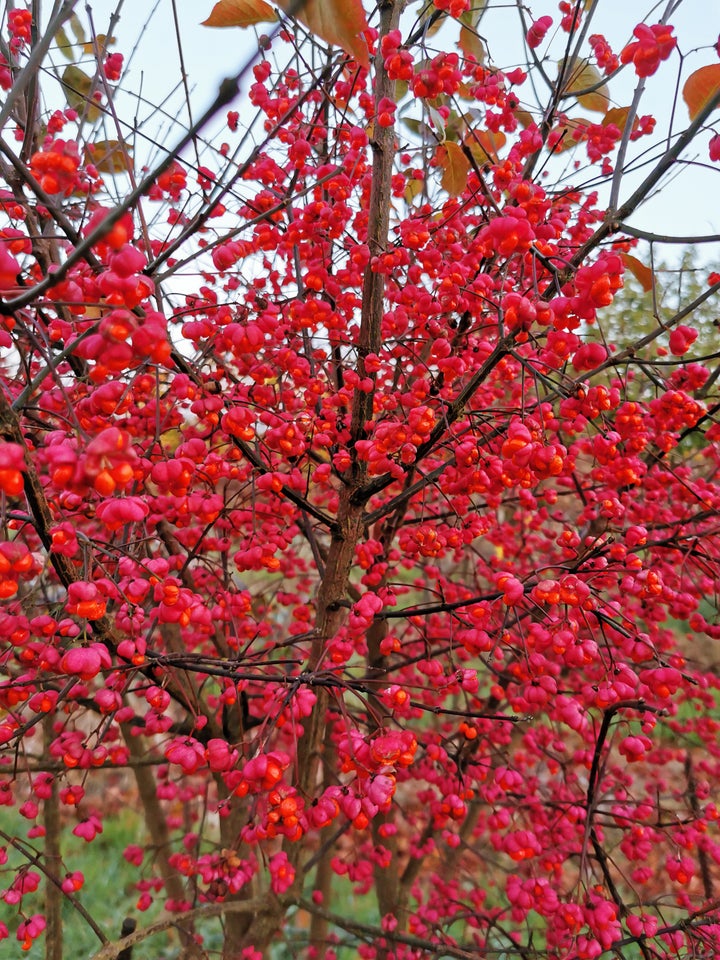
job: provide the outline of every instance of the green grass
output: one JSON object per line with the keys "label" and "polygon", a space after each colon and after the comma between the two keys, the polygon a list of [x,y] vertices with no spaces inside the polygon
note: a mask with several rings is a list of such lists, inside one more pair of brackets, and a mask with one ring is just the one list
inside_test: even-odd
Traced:
{"label": "green grass", "polygon": [[[73,836],[67,828],[63,829],[62,852],[65,868],[69,873],[79,869],[85,876],[84,887],[75,895],[110,940],[119,936],[123,919],[129,915],[137,916],[139,924],[159,911],[159,906],[142,915],[134,908],[139,894],[133,886],[139,871],[124,860],[122,852],[129,843],[143,844],[144,829],[135,810],[127,809],[103,821],[103,831],[91,844]],[[100,941],[68,899],[64,897],[62,909],[64,956],[79,960],[89,957],[101,946]],[[41,960],[44,954],[46,938],[42,937],[25,953],[14,936],[18,921],[17,907],[0,902],[0,920],[6,923],[11,932],[11,939],[3,944],[0,951],[4,957],[25,957],[29,960]],[[29,825],[13,808],[0,808],[0,828],[9,835],[24,839]],[[10,885],[17,869],[26,860],[16,851],[8,847],[8,860],[1,883],[4,889]],[[29,914],[44,912],[44,878],[39,889],[25,898],[24,907]],[[42,851],[42,839],[33,842],[37,851]],[[157,960],[161,960],[161,954],[156,952]]]}
{"label": "green grass", "polygon": [[[129,807],[110,816],[103,822],[103,832],[90,843],[73,836],[68,825],[63,827],[62,850],[65,871],[81,870],[85,877],[85,884],[76,897],[109,939],[118,939],[125,916],[135,916],[139,927],[147,925],[162,909],[162,896],[144,914],[137,911],[136,904],[139,894],[134,885],[140,874],[139,870],[125,861],[121,853],[130,844],[144,845],[146,839],[144,825],[137,810]],[[63,934],[63,957],[73,960],[88,960],[101,946],[99,939],[67,898],[63,898],[62,914]],[[352,885],[346,878],[338,877],[334,885],[332,911],[365,923],[376,923],[378,919],[375,899],[372,893],[360,898],[354,896]],[[284,929],[284,935],[272,948],[273,960],[292,960],[307,943],[307,915],[299,911],[290,911]],[[17,907],[9,906],[0,899],[0,921],[6,922],[12,937],[0,944],[0,956],[28,960],[44,960],[45,936],[40,937],[26,953],[15,937],[18,920]],[[176,960],[179,954],[178,936],[162,933],[134,951],[137,960]],[[212,959],[218,957],[222,949],[223,935],[219,919],[210,919],[197,926],[203,938],[203,948]],[[16,808],[0,807],[0,828],[9,835],[25,839],[30,823],[19,815]],[[4,866],[0,889],[5,889],[11,884],[17,870],[25,861],[21,854],[8,846],[8,863]],[[340,941],[337,947],[338,960],[352,960],[356,955],[356,941],[341,930],[334,930]],[[24,906],[27,914],[44,913],[44,877],[39,889],[25,898]],[[42,838],[32,844],[39,854],[42,850]]]}

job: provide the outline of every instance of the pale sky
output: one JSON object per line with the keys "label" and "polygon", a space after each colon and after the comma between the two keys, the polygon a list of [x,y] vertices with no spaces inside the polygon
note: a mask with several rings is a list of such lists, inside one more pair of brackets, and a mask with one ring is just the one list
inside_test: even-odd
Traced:
{"label": "pale sky", "polygon": [[[175,32],[172,0],[124,0],[115,34],[118,42],[114,49],[124,54],[128,67],[121,86],[148,101],[137,100],[132,110],[144,121],[143,129],[168,147],[175,143],[181,130],[168,119],[160,118],[153,105],[164,101],[169,114],[186,125],[185,96],[179,88],[180,58]],[[253,30],[204,28],[199,24],[211,11],[214,0],[176,0],[175,6],[194,114],[198,115],[212,100],[223,77],[237,72],[252,53],[255,45]],[[701,166],[688,167],[631,219],[633,226],[675,234],[720,234],[720,163],[711,164],[706,149],[713,131],[700,135],[696,148],[686,159],[696,159]],[[685,62],[675,53],[648,82],[642,113],[651,113],[657,118],[657,131],[667,132],[680,69],[683,79],[697,67],[719,61],[712,47],[720,33],[720,3],[703,0],[684,0],[671,18]],[[605,34],[617,53],[630,38],[631,27],[645,13],[648,24],[659,21],[666,4],[637,3],[632,0],[601,0],[590,32]],[[495,64],[506,66],[519,48],[520,28],[515,4],[492,1],[481,26]],[[629,104],[637,77],[627,68],[612,82],[611,97],[618,106]],[[111,0],[89,0],[96,32],[106,32],[110,12],[119,5]],[[558,25],[559,16],[556,2],[528,2],[534,18],[549,13]],[[681,98],[675,108],[674,130],[680,131],[687,125],[688,115]],[[705,257],[719,257],[720,246],[704,248]],[[657,136],[639,141],[637,147],[647,147],[657,142]],[[88,22],[84,4],[77,5],[81,21]],[[716,132],[720,132],[720,110],[715,121]],[[411,4],[408,17],[421,8]],[[233,107],[243,109],[241,97]],[[128,116],[127,101],[121,111]],[[576,156],[584,159],[581,147]]]}

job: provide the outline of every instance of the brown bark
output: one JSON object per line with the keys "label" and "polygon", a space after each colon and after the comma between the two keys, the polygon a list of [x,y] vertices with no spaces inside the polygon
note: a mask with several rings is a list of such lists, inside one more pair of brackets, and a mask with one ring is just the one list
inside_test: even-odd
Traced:
{"label": "brown bark", "polygon": [[[187,894],[183,880],[169,862],[170,836],[166,819],[157,795],[157,786],[152,768],[138,763],[133,768],[146,826],[155,854],[154,862],[160,875],[163,879],[168,897],[176,902],[185,900]],[[177,927],[183,947],[182,960],[203,957],[202,953],[194,939],[191,925],[181,926],[183,917],[178,917]],[[131,756],[137,760],[142,759],[142,750],[138,738],[132,735],[129,724],[122,724],[123,735]]]}
{"label": "brown bark", "polygon": [[[45,831],[44,856],[45,865],[50,875],[45,877],[45,916],[46,922],[45,945],[45,960],[63,960],[62,906],[63,894],[53,879],[59,879],[62,865],[60,842],[60,817],[57,779],[53,777],[51,785],[51,794],[43,803],[43,824]],[[48,716],[43,720],[43,734],[46,754],[54,737],[52,717]]]}
{"label": "brown bark", "polygon": [[[328,641],[337,634],[345,619],[349,581],[357,545],[365,534],[365,498],[353,501],[353,495],[361,486],[366,476],[366,464],[354,458],[341,492],[336,523],[332,527],[332,538],[317,598],[315,634],[307,667],[308,674],[322,670]],[[377,125],[372,138],[373,165],[368,224],[368,243],[372,257],[381,255],[387,247],[391,201],[391,182],[395,143],[395,130]],[[303,735],[298,746],[298,790],[305,798],[315,794],[319,779],[330,699],[326,688],[318,687],[315,707],[304,723]],[[368,269],[364,280],[356,369],[359,376],[374,381],[374,374],[365,370],[365,360],[368,354],[380,350],[385,288],[384,274]],[[355,391],[351,415],[351,446],[367,434],[366,424],[373,416],[374,391]],[[252,927],[252,943],[258,949],[264,949],[280,927],[283,909],[278,903],[265,917],[257,918]],[[380,5],[380,37],[397,27],[404,0],[385,0]],[[375,66],[376,75],[375,102],[393,95],[393,85],[385,70],[379,43]],[[296,888],[302,884],[302,859],[308,855],[299,845],[285,844],[286,852],[297,873]]]}
{"label": "brown bark", "polygon": [[[223,960],[235,960],[240,954],[249,930],[255,919],[251,913],[227,913],[223,919],[224,936],[223,941]],[[231,804],[229,814],[219,817],[220,838],[223,849],[230,854],[237,849],[240,843],[240,830],[247,816],[240,802],[235,801]],[[260,892],[253,884],[237,894],[226,898],[229,902],[246,900]],[[229,795],[222,777],[218,775],[215,779],[218,791],[218,796],[221,802],[228,799]]]}

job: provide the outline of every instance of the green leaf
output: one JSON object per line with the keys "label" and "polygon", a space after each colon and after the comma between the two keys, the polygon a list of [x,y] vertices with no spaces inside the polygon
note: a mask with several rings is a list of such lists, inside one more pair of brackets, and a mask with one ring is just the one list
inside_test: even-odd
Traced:
{"label": "green leaf", "polygon": [[443,142],[446,138],[446,127],[444,117],[431,105],[427,105],[428,113],[439,139]]}
{"label": "green leaf", "polygon": [[64,29],[61,27],[56,33],[54,38],[58,50],[66,60],[74,61],[75,57],[73,49],[73,44],[68,37]]}
{"label": "green leaf", "polygon": [[75,109],[84,120],[93,124],[101,114],[101,110],[90,98],[93,82],[91,77],[76,65],[72,64],[66,67],[62,75],[61,80],[66,101],[71,108]]}
{"label": "green leaf", "polygon": [[409,117],[401,117],[399,122],[414,134],[421,137],[426,140],[433,139],[434,135],[430,127],[422,121]]}
{"label": "green leaf", "polygon": [[69,18],[70,27],[77,43],[84,44],[86,40],[86,36],[85,31],[76,13],[74,11]]}
{"label": "green leaf", "polygon": [[[448,16],[446,12],[436,8],[431,4],[427,4],[423,9],[418,19],[418,33],[422,28],[422,35],[424,39],[432,38],[440,29]],[[428,25],[424,29],[422,25],[427,22]]]}
{"label": "green leaf", "polygon": [[408,82],[403,80],[396,80],[395,83],[394,94],[393,99],[397,105],[407,95],[409,88]]}

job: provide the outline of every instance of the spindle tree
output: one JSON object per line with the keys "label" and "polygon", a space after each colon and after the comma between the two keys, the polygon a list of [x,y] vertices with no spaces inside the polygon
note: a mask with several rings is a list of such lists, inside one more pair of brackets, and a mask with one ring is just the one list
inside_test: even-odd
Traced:
{"label": "spindle tree", "polygon": [[[711,317],[720,277],[706,268],[693,296],[675,296],[653,265],[674,258],[678,236],[672,204],[658,205],[656,230],[638,229],[635,213],[677,174],[707,177],[709,208],[718,192],[720,61],[712,10],[674,1],[650,10],[598,0],[515,6],[477,0],[410,2],[220,0],[182,43],[207,43],[213,27],[235,28],[250,57],[203,111],[182,68],[188,123],[175,142],[153,143],[151,126],[137,121],[147,50],[123,47],[124,20],[73,3],[6,5],[0,63],[0,672],[0,834],[7,935],[29,950],[43,933],[48,960],[77,955],[68,931],[85,925],[97,935],[96,960],[120,955],[209,957],[220,941],[225,960],[295,957],[711,958],[720,939],[718,584],[720,577],[720,369]],[[136,868],[137,911],[107,924],[89,911],[82,859],[117,809],[106,798],[117,783],[139,822],[137,843],[111,854]],[[613,303],[629,271],[649,294],[647,314],[619,318]],[[707,19],[707,45],[691,49],[680,28],[694,15]],[[168,4],[168,36],[175,36],[178,9]],[[677,96],[657,96],[663,77]]]}

